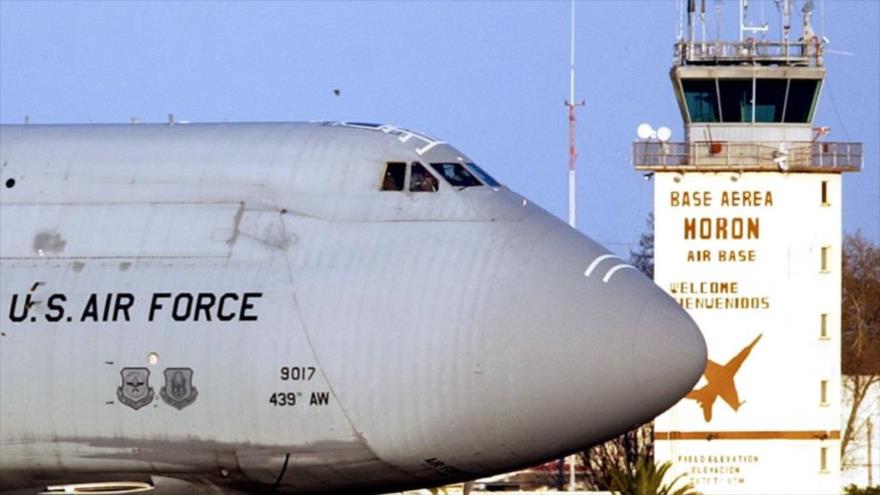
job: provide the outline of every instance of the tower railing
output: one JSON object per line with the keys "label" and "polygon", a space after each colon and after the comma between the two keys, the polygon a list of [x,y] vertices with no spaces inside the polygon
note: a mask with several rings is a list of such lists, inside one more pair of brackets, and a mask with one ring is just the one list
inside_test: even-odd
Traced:
{"label": "tower railing", "polygon": [[863,143],[847,142],[725,142],[719,141],[677,142],[638,141],[633,143],[633,165],[638,170],[665,171],[795,171],[818,172],[848,172],[861,171],[863,164]]}
{"label": "tower railing", "polygon": [[814,36],[810,42],[791,42],[765,41],[750,39],[742,41],[712,41],[702,42],[681,40],[674,45],[674,65],[678,66],[693,65],[707,65],[742,64],[765,65],[775,64],[818,67],[823,65],[822,55],[823,47],[821,41]]}

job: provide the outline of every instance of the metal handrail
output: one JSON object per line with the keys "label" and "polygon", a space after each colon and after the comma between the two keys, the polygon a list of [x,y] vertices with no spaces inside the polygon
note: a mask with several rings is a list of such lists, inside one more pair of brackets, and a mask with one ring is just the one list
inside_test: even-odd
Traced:
{"label": "metal handrail", "polygon": [[718,141],[676,142],[638,141],[633,144],[633,163],[636,169],[649,170],[719,170],[826,171],[830,172],[861,171],[863,163],[863,143],[847,142],[726,142]]}
{"label": "metal handrail", "polygon": [[822,58],[823,44],[819,39],[814,37],[810,42],[780,42],[762,41],[751,39],[743,41],[718,41],[702,42],[681,40],[674,45],[674,65],[733,63],[783,63],[792,65],[823,66]]}

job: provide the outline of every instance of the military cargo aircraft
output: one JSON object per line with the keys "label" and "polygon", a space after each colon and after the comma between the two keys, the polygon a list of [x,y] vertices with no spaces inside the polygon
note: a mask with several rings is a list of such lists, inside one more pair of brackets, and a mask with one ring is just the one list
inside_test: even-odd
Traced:
{"label": "military cargo aircraft", "polygon": [[21,493],[266,493],[379,492],[440,485],[524,467],[584,449],[655,417],[690,391],[707,364],[705,341],[692,320],[659,287],[606,249],[498,182],[457,149],[429,135],[385,125],[317,122],[272,124],[80,125],[0,126],[0,488]]}

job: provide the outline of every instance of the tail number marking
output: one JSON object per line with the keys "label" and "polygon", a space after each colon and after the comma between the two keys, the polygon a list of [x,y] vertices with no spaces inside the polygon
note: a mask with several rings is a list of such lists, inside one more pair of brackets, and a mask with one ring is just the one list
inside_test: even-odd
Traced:
{"label": "tail number marking", "polygon": [[[281,382],[288,382],[292,381],[301,382],[311,381],[317,370],[315,366],[282,366],[280,370],[279,378]],[[276,407],[287,406],[296,406],[298,399],[304,399],[303,392],[274,392],[269,399],[269,403]],[[325,406],[329,405],[330,399],[330,391],[319,391],[317,392],[309,392],[308,401],[308,406]]]}
{"label": "tail number marking", "polygon": [[280,379],[283,381],[308,381],[312,379],[316,371],[315,366],[293,366],[291,367],[284,367],[280,368]]}

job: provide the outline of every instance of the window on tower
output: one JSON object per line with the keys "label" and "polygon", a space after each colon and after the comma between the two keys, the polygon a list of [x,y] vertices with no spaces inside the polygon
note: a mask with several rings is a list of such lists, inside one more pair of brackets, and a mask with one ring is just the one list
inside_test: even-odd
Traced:
{"label": "window on tower", "polygon": [[683,79],[682,84],[686,104],[691,122],[719,122],[718,101],[716,90],[716,83],[714,79]]}
{"label": "window on tower", "polygon": [[812,121],[812,116],[815,105],[816,95],[820,80],[804,79],[791,79],[788,93],[788,100],[784,118],[784,122],[795,123],[807,123]]}
{"label": "window on tower", "polygon": [[752,122],[752,80],[748,79],[722,79],[718,81],[721,99],[721,113],[724,122]]}
{"label": "window on tower", "polygon": [[788,86],[788,80],[784,79],[756,79],[755,122],[782,122],[785,109],[785,103]]}
{"label": "window on tower", "polygon": [[829,262],[830,252],[830,246],[822,246],[820,252],[820,272],[824,273],[828,273],[830,270]]}
{"label": "window on tower", "polygon": [[753,78],[682,78],[681,83],[688,118],[691,123],[811,123],[816,100],[821,80],[817,79]]}

